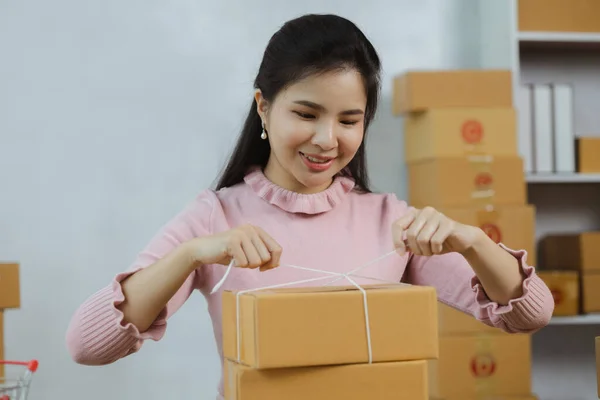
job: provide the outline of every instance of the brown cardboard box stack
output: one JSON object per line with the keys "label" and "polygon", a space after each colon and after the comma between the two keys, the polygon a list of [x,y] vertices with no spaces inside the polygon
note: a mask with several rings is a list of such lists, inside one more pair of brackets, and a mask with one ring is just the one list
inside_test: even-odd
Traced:
{"label": "brown cardboard box stack", "polygon": [[[16,309],[20,308],[20,293],[19,264],[15,263],[0,263],[0,360],[4,360],[4,311],[7,309]],[[0,364],[0,377],[4,377],[4,370],[3,365]]]}
{"label": "brown cardboard box stack", "polygon": [[[535,208],[527,203],[525,175],[522,160],[518,153],[516,111],[513,107],[511,72],[502,70],[453,70],[449,71],[412,71],[397,77],[394,82],[394,114],[404,116],[404,143],[409,182],[409,204],[419,208],[432,206],[451,218],[463,223],[481,227],[492,239],[514,249],[525,249],[528,253],[527,263],[535,266]],[[439,400],[496,398],[501,399],[536,398],[531,393],[531,352],[529,335],[511,335],[490,327],[463,313],[440,303],[440,342],[439,359],[430,362],[430,397]]]}
{"label": "brown cardboard box stack", "polygon": [[531,350],[530,335],[522,334],[509,334],[480,322],[468,315],[440,303],[439,310],[439,330],[440,342],[439,359],[430,361],[430,399],[441,400],[478,400],[493,399],[516,400],[537,399],[531,392],[532,388],[531,375]]}
{"label": "brown cardboard box stack", "polygon": [[503,70],[443,70],[439,71],[410,71],[394,79],[393,113],[404,117],[404,136],[405,158],[408,170],[409,204],[419,208],[431,206],[460,222],[481,227],[491,238],[512,248],[528,250],[528,263],[535,265],[535,208],[527,202],[525,177],[522,158],[518,155],[516,110],[513,106],[511,72]]}
{"label": "brown cardboard box stack", "polygon": [[[428,400],[428,374],[427,361],[438,357],[438,329],[437,298],[435,288],[406,285],[369,285],[364,287],[367,298],[367,314],[362,292],[355,287],[335,286],[265,290],[242,293],[224,291],[222,299],[223,326],[224,378],[225,399],[230,400],[254,400],[286,398],[290,400],[362,399]],[[368,334],[369,332],[372,352],[372,363],[369,363]]]}
{"label": "brown cardboard box stack", "polygon": [[565,234],[549,234],[540,241],[540,264],[544,269],[538,273],[546,282],[555,295],[555,315],[576,315],[580,313],[589,313],[600,312],[600,231]]}

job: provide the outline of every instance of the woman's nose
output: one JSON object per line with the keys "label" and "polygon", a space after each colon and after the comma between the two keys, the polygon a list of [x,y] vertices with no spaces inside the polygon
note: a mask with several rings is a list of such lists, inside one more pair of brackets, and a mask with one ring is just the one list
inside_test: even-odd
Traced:
{"label": "woman's nose", "polygon": [[329,150],[337,146],[337,138],[335,130],[334,124],[330,122],[324,122],[317,124],[315,133],[312,139],[312,143],[320,147],[324,150]]}

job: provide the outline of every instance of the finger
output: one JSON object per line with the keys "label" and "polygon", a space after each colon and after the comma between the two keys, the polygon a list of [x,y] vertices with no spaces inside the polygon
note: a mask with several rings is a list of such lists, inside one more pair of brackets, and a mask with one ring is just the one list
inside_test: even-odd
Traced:
{"label": "finger", "polygon": [[452,232],[453,228],[453,223],[449,219],[442,217],[439,228],[431,238],[431,247],[434,254],[442,254],[444,251],[444,244]]}
{"label": "finger", "polygon": [[270,252],[257,231],[255,230],[251,236],[251,240],[261,260],[261,267],[263,266],[271,260]]}
{"label": "finger", "polygon": [[260,228],[258,228],[257,232],[260,237],[270,253],[270,261],[265,265],[263,266],[263,270],[275,268],[279,265],[282,252],[282,248],[277,241],[276,241],[268,234]]}
{"label": "finger", "polygon": [[420,212],[421,211],[415,208],[410,208],[404,215],[397,220],[397,223],[399,227],[405,230],[411,225]]}
{"label": "finger", "polygon": [[248,265],[248,261],[244,252],[241,245],[241,241],[237,241],[230,245],[228,251],[230,257],[234,259],[236,267],[244,268]]}
{"label": "finger", "polygon": [[403,238],[404,234],[404,230],[398,222],[395,222],[392,227],[392,233],[393,243],[394,247],[400,255],[404,255],[407,249],[405,241]]}
{"label": "finger", "polygon": [[247,267],[253,269],[258,268],[262,263],[260,256],[251,239],[247,234],[242,237],[241,244],[242,248],[248,261]]}
{"label": "finger", "polygon": [[407,243],[405,235],[406,235],[406,230],[413,222],[417,214],[418,213],[416,209],[411,209],[407,213],[397,220],[396,220],[392,226],[392,235],[394,246],[399,252],[399,253],[403,254],[407,251],[406,245]]}
{"label": "finger", "polygon": [[430,207],[427,207],[420,211],[418,215],[413,222],[406,231],[406,235],[409,246],[413,249],[413,253],[420,255],[426,255],[426,249],[421,249],[421,247],[417,240],[419,234],[433,214],[434,210]]}
{"label": "finger", "polygon": [[423,255],[428,256],[433,255],[433,251],[431,243],[432,238],[439,228],[440,224],[440,218],[438,214],[433,214],[427,221],[417,236],[416,240]]}

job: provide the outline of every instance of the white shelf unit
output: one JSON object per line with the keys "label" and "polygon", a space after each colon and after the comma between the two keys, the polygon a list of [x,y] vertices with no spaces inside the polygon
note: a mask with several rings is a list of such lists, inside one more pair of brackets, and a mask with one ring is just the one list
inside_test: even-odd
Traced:
{"label": "white shelf unit", "polygon": [[[600,313],[593,313],[595,314],[581,315],[576,316],[554,317],[549,324],[554,325],[600,325]],[[600,329],[600,326],[597,328]]]}
{"label": "white shelf unit", "polygon": [[[480,39],[476,50],[479,56],[479,68],[500,69],[510,69],[513,74],[514,105],[518,105],[517,88],[523,83],[571,83],[574,89],[574,120],[576,136],[600,136],[600,34],[549,32],[518,32],[517,0],[488,1],[480,0],[477,4],[480,17],[478,23]],[[533,371],[533,392],[542,400],[598,400],[594,342],[595,336],[600,336],[600,313],[568,317],[554,317],[548,327],[534,334],[532,343]],[[536,207],[536,241],[550,232],[577,232],[600,229],[600,174],[525,174],[528,185],[528,202]]]}
{"label": "white shelf unit", "polygon": [[546,183],[553,184],[576,183],[600,183],[600,174],[582,174],[578,173],[572,174],[562,174],[526,174],[526,179],[527,183],[531,184]]}
{"label": "white shelf unit", "polygon": [[583,44],[585,43],[600,44],[600,34],[589,33],[567,32],[539,32],[521,31],[517,33],[517,38],[520,43],[529,43],[527,42],[548,44],[557,43]]}

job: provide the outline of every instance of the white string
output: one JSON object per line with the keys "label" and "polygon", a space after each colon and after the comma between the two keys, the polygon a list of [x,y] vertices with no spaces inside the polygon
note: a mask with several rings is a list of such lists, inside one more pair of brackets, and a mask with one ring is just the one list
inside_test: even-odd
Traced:
{"label": "white string", "polygon": [[[225,282],[230,272],[235,266],[235,260],[232,260],[228,266],[227,270],[222,278],[213,288],[209,294],[213,294],[219,290]],[[297,266],[289,264],[282,264],[278,267],[286,267],[303,270],[314,272],[318,272],[323,273],[334,275],[340,275],[337,273],[316,269],[304,267]],[[299,283],[304,283],[302,282],[293,282],[290,284]],[[267,289],[266,287],[262,289]]]}
{"label": "white string", "polygon": [[[394,250],[381,256],[367,263],[352,270],[347,274],[350,274],[355,275],[355,273],[371,265],[380,261],[397,252],[398,251]],[[344,278],[337,278],[328,284],[332,284]]]}
{"label": "white string", "polygon": [[[240,318],[240,295],[247,293],[257,291],[284,287],[299,284],[313,282],[330,278],[332,276],[337,277],[328,283],[329,285],[342,279],[346,279],[361,292],[363,299],[363,305],[364,309],[368,352],[368,364],[372,363],[373,359],[372,354],[372,345],[371,338],[370,323],[366,290],[362,287],[350,277],[352,275],[356,277],[378,281],[396,285],[401,284],[400,282],[394,282],[366,276],[358,275],[355,273],[391,255],[396,253],[396,249],[379,257],[365,264],[346,273],[341,273],[304,267],[288,264],[282,264],[278,267],[284,267],[314,272],[324,273],[328,276],[314,278],[284,283],[251,289],[244,290],[236,292],[236,314],[237,346],[237,361],[241,363],[241,341]],[[211,291],[212,294],[219,290],[225,282],[231,270],[236,265],[232,259],[222,279],[215,285]]]}
{"label": "white string", "polygon": [[235,261],[236,260],[232,259],[228,266],[228,267],[224,275],[220,281],[214,286],[210,293],[211,295],[218,291],[225,282],[230,273],[230,272],[235,265]]}
{"label": "white string", "polygon": [[367,296],[366,290],[357,283],[347,275],[344,277],[353,284],[357,289],[361,291],[363,299],[363,304],[365,316],[365,322],[367,339],[368,353],[368,360],[369,364],[372,363],[372,347],[369,315],[368,311]]}

